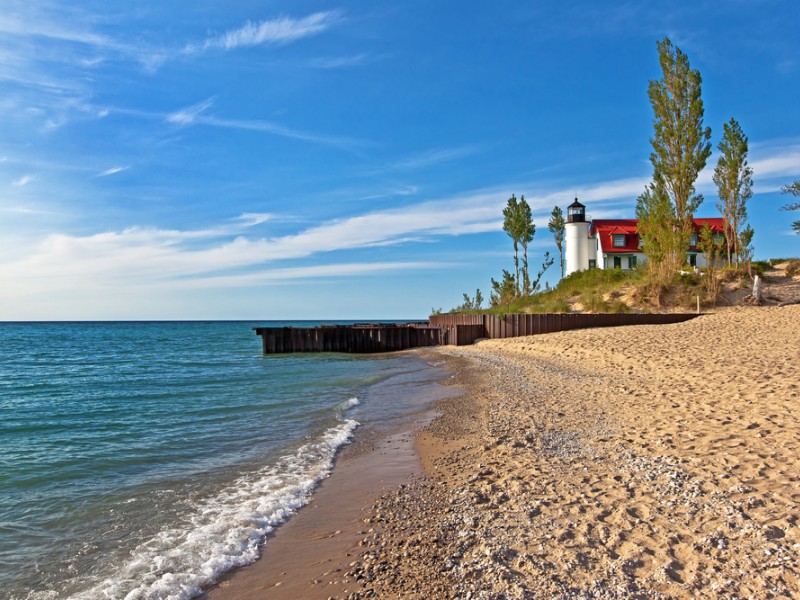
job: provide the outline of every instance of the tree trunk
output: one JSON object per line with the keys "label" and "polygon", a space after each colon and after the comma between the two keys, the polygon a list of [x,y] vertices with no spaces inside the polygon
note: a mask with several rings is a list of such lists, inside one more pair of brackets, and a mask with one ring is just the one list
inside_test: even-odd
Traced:
{"label": "tree trunk", "polygon": [[752,293],[748,296],[746,296],[743,300],[744,303],[754,305],[763,305],[765,301],[763,297],[762,281],[759,275],[756,275],[754,280],[753,289]]}

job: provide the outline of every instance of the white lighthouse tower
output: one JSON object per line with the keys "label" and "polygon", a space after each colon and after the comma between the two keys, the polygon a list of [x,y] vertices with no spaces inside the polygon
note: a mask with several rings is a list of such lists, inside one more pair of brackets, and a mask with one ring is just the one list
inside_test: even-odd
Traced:
{"label": "white lighthouse tower", "polygon": [[567,207],[567,221],[565,225],[565,242],[566,246],[565,277],[576,271],[589,269],[589,241],[588,237],[589,227],[585,213],[585,208],[576,197],[574,202]]}

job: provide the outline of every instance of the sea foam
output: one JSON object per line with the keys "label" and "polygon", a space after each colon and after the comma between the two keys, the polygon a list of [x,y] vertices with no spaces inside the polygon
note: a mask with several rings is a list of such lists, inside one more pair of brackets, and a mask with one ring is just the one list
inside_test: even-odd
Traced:
{"label": "sea foam", "polygon": [[186,523],[179,527],[165,529],[132,551],[130,560],[109,577],[72,596],[76,600],[123,598],[127,600],[184,600],[197,595],[214,582],[223,571],[254,562],[259,556],[259,546],[265,535],[287,520],[295,511],[307,503],[317,483],[331,472],[337,448],[348,442],[359,422],[349,419],[329,429],[319,438],[300,447],[296,452],[282,457],[273,465],[253,475],[240,478],[214,497],[195,505]]}
{"label": "sea foam", "polygon": [[342,403],[342,410],[344,411],[354,407],[360,404],[360,400],[356,397],[352,397]]}

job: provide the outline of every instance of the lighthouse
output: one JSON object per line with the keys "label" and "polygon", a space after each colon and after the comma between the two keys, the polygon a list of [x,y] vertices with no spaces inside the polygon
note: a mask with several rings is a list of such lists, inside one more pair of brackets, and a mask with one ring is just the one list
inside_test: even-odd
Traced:
{"label": "lighthouse", "polygon": [[566,248],[565,277],[576,271],[589,269],[589,241],[588,236],[590,224],[586,220],[585,208],[576,197],[574,202],[567,207],[567,221],[565,225],[565,242]]}

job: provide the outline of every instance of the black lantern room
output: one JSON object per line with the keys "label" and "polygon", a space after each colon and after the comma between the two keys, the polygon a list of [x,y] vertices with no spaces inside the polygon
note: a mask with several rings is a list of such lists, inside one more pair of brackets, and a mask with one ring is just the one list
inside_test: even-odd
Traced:
{"label": "black lantern room", "polygon": [[585,206],[578,202],[578,198],[575,198],[575,201],[567,207],[567,223],[574,223],[585,222]]}

